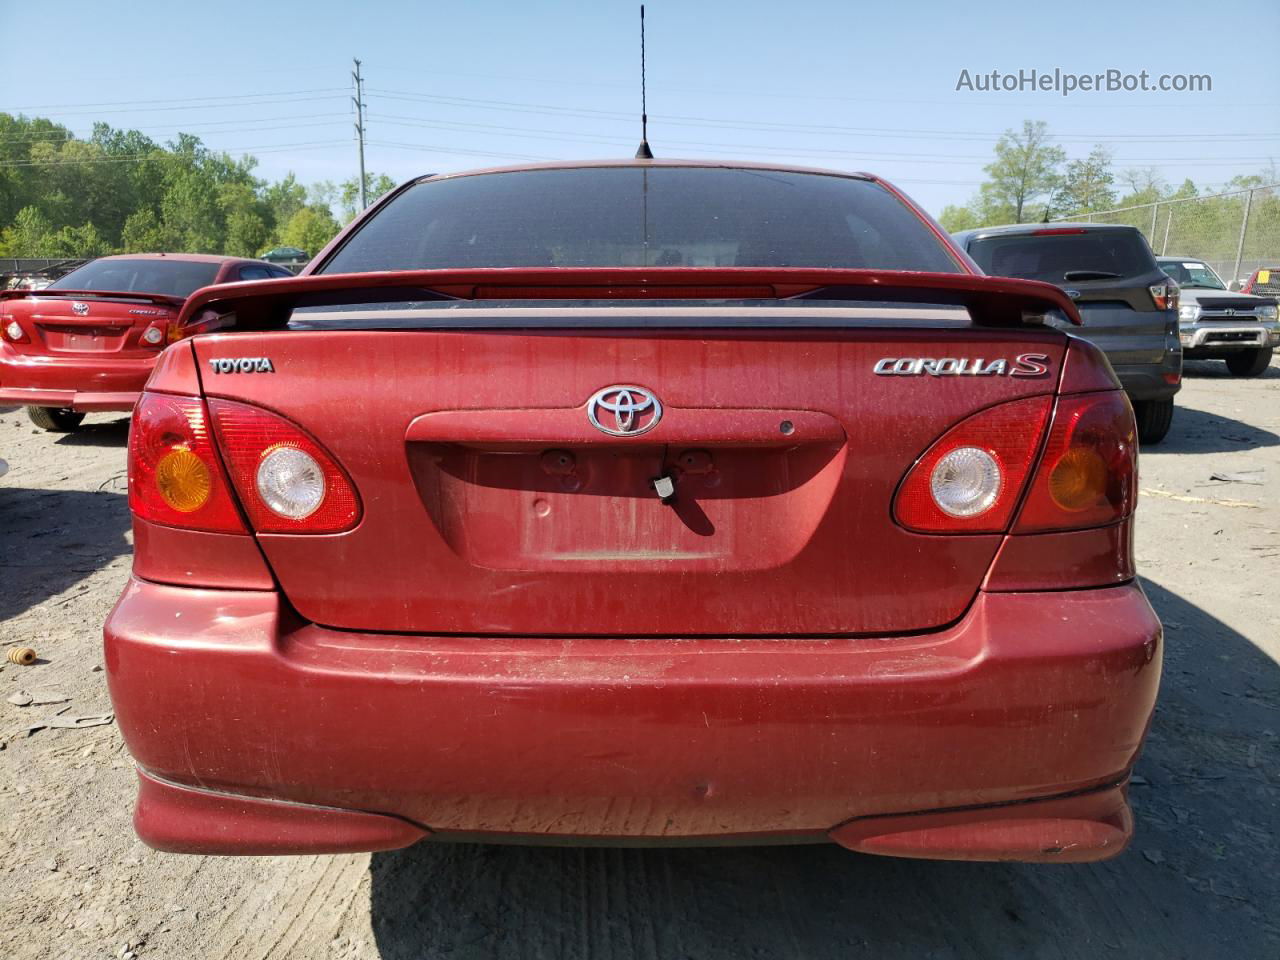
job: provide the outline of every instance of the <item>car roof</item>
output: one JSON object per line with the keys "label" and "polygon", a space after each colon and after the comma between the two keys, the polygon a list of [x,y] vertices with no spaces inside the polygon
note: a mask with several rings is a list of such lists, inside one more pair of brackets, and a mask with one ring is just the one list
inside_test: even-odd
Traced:
{"label": "car roof", "polygon": [[616,168],[650,169],[655,168],[699,168],[812,174],[881,182],[881,178],[867,172],[838,170],[782,164],[690,159],[621,159],[612,159],[564,161],[511,165],[426,175],[417,179],[421,181],[431,181],[478,175],[553,170]]}
{"label": "car roof", "polygon": [[1172,255],[1156,255],[1157,262],[1170,261],[1168,262],[1187,261],[1193,261],[1199,263],[1205,263],[1205,258],[1188,255],[1184,256]]}
{"label": "car roof", "polygon": [[118,254],[95,258],[101,260],[128,260],[147,259],[184,262],[225,263],[255,263],[260,262],[248,258],[217,255],[189,253],[136,253],[132,254]]}
{"label": "car roof", "polygon": [[952,233],[953,238],[962,241],[977,237],[1031,235],[1044,231],[1081,230],[1088,232],[1127,231],[1138,231],[1135,226],[1124,224],[1107,224],[1084,222],[1055,222],[1048,223],[1041,222],[980,227]]}

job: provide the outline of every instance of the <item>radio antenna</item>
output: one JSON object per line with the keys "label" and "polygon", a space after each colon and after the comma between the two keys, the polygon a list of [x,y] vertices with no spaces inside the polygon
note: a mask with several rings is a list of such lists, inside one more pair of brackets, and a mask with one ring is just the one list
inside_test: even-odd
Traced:
{"label": "radio antenna", "polygon": [[645,50],[645,7],[641,3],[640,10],[641,79],[642,115],[642,139],[635,155],[635,159],[653,159],[653,154],[647,140],[647,110],[646,87]]}

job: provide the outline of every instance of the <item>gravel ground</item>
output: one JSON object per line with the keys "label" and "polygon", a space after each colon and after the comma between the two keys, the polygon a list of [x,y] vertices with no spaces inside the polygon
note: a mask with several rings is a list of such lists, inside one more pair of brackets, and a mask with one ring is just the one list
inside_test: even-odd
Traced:
{"label": "gravel ground", "polygon": [[[79,433],[62,437],[35,431],[20,410],[0,411],[0,453],[12,466],[0,489],[0,641],[34,645],[42,660],[33,667],[0,667],[0,800],[4,896],[0,901],[0,957],[81,960],[98,957],[225,958],[618,958],[1031,957],[1274,958],[1280,956],[1280,744],[1280,606],[1274,599],[1280,569],[1280,364],[1260,380],[1231,380],[1220,363],[1191,364],[1170,438],[1143,455],[1138,553],[1145,586],[1167,629],[1166,673],[1160,703],[1132,793],[1139,829],[1131,851],[1107,864],[1043,867],[915,862],[854,855],[832,847],[640,850],[431,845],[379,856],[219,859],[159,855],[136,842],[129,825],[134,786],[131,762],[113,725],[27,732],[26,727],[65,709],[65,717],[106,713],[110,708],[101,670],[100,626],[128,573],[131,549],[124,477],[125,419],[99,414]],[[20,690],[65,702],[19,706],[5,701]]]}

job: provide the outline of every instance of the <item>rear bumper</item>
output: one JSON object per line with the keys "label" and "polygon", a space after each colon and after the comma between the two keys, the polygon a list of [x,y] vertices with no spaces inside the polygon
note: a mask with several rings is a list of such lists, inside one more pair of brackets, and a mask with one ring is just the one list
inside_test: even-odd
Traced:
{"label": "rear bumper", "polygon": [[155,364],[155,357],[125,358],[73,358],[43,355],[30,357],[19,354],[6,344],[0,344],[0,403],[75,409],[82,412],[131,410]]}
{"label": "rear bumper", "polygon": [[1136,585],[1054,593],[980,594],[966,617],[951,629],[921,637],[815,640],[469,638],[362,634],[291,623],[273,592],[191,589],[133,580],[105,626],[108,677],[122,733],[145,774],[135,823],[142,839],[162,849],[213,853],[314,852],[403,846],[431,833],[644,842],[830,840],[866,852],[969,859],[1096,859],[1122,850],[1132,828],[1122,788],[1145,733],[1159,681],[1160,626]]}
{"label": "rear bumper", "polygon": [[1178,351],[1166,355],[1162,363],[1145,365],[1120,365],[1113,368],[1125,391],[1134,402],[1170,399],[1180,390],[1181,384],[1183,352]]}

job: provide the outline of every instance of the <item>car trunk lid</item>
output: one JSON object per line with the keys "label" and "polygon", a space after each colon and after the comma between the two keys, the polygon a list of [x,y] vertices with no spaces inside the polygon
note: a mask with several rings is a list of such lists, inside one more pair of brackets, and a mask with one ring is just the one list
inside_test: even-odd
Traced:
{"label": "car trunk lid", "polygon": [[170,323],[177,320],[183,300],[161,295],[72,291],[26,291],[2,304],[7,321],[18,321],[29,339],[12,345],[18,352],[59,356],[117,358],[154,356],[165,341],[163,336],[154,344],[142,340],[148,328],[155,327],[164,335]]}
{"label": "car trunk lid", "polygon": [[[956,620],[971,602],[1002,538],[1000,534],[932,536],[909,532],[892,520],[893,495],[903,475],[936,438],[961,419],[995,404],[1053,392],[1065,345],[1060,333],[1032,327],[981,328],[955,308],[757,300],[750,305],[642,303],[464,306],[378,310],[366,307],[301,320],[310,329],[198,337],[194,343],[205,395],[268,407],[310,432],[347,470],[364,503],[359,526],[340,535],[262,534],[257,539],[285,594],[302,617],[347,629],[425,633],[655,636],[844,635],[926,631]],[[901,359],[947,359],[934,373],[883,375]],[[1043,355],[1048,371],[1039,376],[1008,376],[1016,356]],[[615,437],[592,423],[618,427],[619,408],[630,409],[644,428]],[[238,310],[242,324],[265,306],[261,299]],[[652,425],[646,397],[661,405],[661,421]],[[664,498],[661,478],[674,480],[674,498]],[[982,278],[983,296],[999,283]]]}

